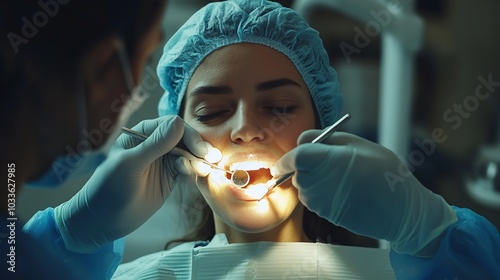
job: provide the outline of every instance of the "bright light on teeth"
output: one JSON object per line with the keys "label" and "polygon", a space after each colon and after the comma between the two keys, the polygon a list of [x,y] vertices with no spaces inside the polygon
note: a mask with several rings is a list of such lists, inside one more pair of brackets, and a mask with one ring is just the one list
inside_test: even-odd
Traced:
{"label": "bright light on teeth", "polygon": [[231,170],[229,171],[240,170],[244,170],[249,171],[254,170],[258,170],[262,168],[268,168],[268,166],[266,163],[257,161],[253,161],[249,162],[237,162],[232,164],[229,169]]}

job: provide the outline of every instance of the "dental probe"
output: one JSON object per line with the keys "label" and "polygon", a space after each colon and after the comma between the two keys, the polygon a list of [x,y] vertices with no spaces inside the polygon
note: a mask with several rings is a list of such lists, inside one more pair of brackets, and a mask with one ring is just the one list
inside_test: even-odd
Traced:
{"label": "dental probe", "polygon": [[[346,114],[342,117],[336,122],[329,127],[323,132],[318,136],[309,143],[321,143],[331,135],[335,130],[335,128],[350,118],[350,114]],[[290,172],[281,176],[270,186],[265,194],[259,200],[259,201],[263,199],[265,197],[276,187],[280,185],[293,176],[294,172]]]}
{"label": "dental probe", "polygon": [[[225,172],[231,174],[231,181],[237,186],[241,188],[245,186],[249,183],[250,177],[247,171],[243,170],[236,170],[232,172],[218,166],[203,159],[195,156],[191,153],[183,149],[176,147],[174,147],[169,153],[187,158],[188,160],[201,162],[211,167]],[[126,127],[122,127],[122,131],[127,134],[143,141],[149,138],[145,135],[130,129]]]}

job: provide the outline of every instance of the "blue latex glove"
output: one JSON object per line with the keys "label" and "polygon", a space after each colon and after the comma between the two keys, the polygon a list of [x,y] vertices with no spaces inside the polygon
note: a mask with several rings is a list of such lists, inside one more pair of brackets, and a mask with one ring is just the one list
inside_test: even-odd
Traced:
{"label": "blue latex glove", "polygon": [[422,256],[432,256],[439,245],[439,237],[447,227],[456,221],[456,215],[444,199],[425,188],[408,170],[393,152],[379,145],[348,133],[336,132],[323,143],[309,144],[311,140],[320,134],[321,130],[309,130],[299,137],[298,144],[303,143],[284,155],[271,171],[274,176],[294,172],[293,185],[299,189],[299,199],[307,208],[333,223],[361,235],[390,241],[393,249],[398,253]]}
{"label": "blue latex glove", "polygon": [[145,141],[140,140],[128,135],[122,134],[115,143],[108,158],[101,164],[83,188],[74,197],[54,209],[55,219],[66,246],[69,250],[80,253],[92,252],[99,247],[124,236],[136,229],[149,219],[163,204],[177,183],[182,183],[182,174],[194,173],[188,161],[168,153],[182,139],[187,148],[196,156],[203,157],[207,154],[208,150],[207,144],[195,130],[187,125],[178,116],[168,116],[156,119],[143,121],[131,129],[149,136]]}

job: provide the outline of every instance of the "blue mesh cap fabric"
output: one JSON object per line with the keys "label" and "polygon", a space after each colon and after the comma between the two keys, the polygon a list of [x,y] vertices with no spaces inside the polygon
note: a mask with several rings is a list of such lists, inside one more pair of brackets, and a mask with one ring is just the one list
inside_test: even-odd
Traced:
{"label": "blue mesh cap fabric", "polygon": [[322,128],[331,124],[338,119],[343,102],[335,70],[331,67],[328,56],[317,31],[309,26],[301,16],[291,9],[283,7],[277,3],[261,0],[231,0],[229,1],[210,3],[193,15],[170,39],[165,46],[163,54],[159,62],[157,70],[161,86],[166,90],[159,104],[159,115],[178,114],[187,86],[192,75],[203,59],[214,51],[228,45],[240,43],[257,43],[273,48],[287,56],[295,66],[307,85],[317,110]]}

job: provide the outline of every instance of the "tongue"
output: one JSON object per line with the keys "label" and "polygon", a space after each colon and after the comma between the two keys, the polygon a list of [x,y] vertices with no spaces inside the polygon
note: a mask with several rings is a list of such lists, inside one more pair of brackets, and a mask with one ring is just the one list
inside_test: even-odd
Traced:
{"label": "tongue", "polygon": [[250,177],[249,185],[250,184],[258,184],[267,183],[270,179],[271,181],[272,177],[270,173],[270,169],[264,168],[260,168],[262,169],[247,171]]}

